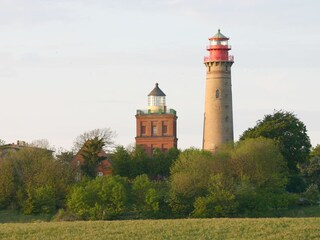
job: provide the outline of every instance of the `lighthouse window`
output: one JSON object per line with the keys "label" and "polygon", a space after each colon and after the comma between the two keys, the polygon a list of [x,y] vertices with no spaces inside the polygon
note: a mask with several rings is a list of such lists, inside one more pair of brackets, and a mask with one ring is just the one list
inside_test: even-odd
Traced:
{"label": "lighthouse window", "polygon": [[156,126],[152,126],[152,135],[156,135],[157,133],[157,127]]}
{"label": "lighthouse window", "polygon": [[220,92],[217,88],[216,93],[216,98],[219,98],[220,96]]}
{"label": "lighthouse window", "polygon": [[163,125],[163,134],[166,135],[167,133],[167,125]]}
{"label": "lighthouse window", "polygon": [[146,126],[141,126],[141,135],[147,134],[146,133]]}

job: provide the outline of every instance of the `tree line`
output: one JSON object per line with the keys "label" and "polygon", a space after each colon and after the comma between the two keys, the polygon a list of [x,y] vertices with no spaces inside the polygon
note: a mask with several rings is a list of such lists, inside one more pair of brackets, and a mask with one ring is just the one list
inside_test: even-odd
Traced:
{"label": "tree line", "polygon": [[[267,115],[254,126],[243,133],[238,142],[221,146],[215,154],[202,150],[192,148],[181,151],[171,148],[166,154],[156,149],[150,159],[138,145],[132,149],[127,149],[121,146],[113,147],[111,131],[92,131],[81,135],[77,140],[77,152],[90,139],[91,145],[84,150],[85,166],[81,168],[84,178],[79,182],[75,181],[74,173],[69,161],[73,156],[72,152],[63,152],[56,156],[43,149],[24,149],[7,155],[0,160],[0,209],[16,209],[26,214],[36,214],[43,213],[56,214],[56,219],[69,220],[90,220],[156,218],[201,217],[250,217],[275,216],[282,210],[318,203],[319,199],[320,169],[320,144],[312,149],[305,125],[292,112],[277,111],[272,114]],[[96,177],[95,169],[100,160],[97,151],[102,148],[112,148],[111,156],[113,176]]]}

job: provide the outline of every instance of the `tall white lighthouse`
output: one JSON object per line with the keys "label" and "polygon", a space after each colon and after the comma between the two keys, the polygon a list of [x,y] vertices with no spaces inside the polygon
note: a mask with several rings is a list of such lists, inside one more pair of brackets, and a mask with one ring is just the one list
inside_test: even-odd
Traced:
{"label": "tall white lighthouse", "polygon": [[231,67],[235,59],[228,53],[231,48],[228,44],[229,39],[221,33],[219,28],[218,33],[217,33],[211,38],[209,38],[209,46],[207,46],[207,51],[209,51],[209,56],[204,58],[204,63],[206,67],[206,79],[205,102],[204,124],[203,135],[203,149],[215,152],[218,146],[225,143],[233,141],[234,137],[233,130],[233,121],[232,98],[231,75]]}

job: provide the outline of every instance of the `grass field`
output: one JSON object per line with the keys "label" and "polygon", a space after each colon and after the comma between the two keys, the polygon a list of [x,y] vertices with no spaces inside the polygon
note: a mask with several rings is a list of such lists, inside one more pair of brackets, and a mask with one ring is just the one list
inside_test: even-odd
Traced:
{"label": "grass field", "polygon": [[8,223],[0,224],[0,239],[88,239],[92,240],[97,239],[193,239],[320,239],[320,218],[276,218],[268,219],[194,219],[172,220],[146,220],[124,221],[105,221],[71,222],[45,222],[23,223]]}

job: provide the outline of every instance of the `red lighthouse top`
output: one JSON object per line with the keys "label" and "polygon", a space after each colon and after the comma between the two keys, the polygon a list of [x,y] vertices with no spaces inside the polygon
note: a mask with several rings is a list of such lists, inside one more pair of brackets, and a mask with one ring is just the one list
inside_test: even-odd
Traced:
{"label": "red lighthouse top", "polygon": [[209,51],[209,56],[208,56],[204,58],[204,62],[224,61],[229,61],[233,62],[233,56],[229,56],[228,52],[231,48],[231,47],[228,43],[229,38],[225,36],[221,33],[219,28],[218,32],[213,37],[209,38],[209,46],[207,46],[207,51]]}

